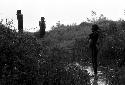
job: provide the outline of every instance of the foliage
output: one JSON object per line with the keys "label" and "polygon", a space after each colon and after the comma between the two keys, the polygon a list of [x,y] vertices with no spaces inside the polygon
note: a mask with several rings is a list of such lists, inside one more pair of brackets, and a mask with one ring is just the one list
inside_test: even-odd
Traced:
{"label": "foliage", "polygon": [[[84,83],[82,82],[86,83],[85,85],[90,85],[88,84],[87,83],[89,83],[89,77],[87,73],[82,72],[82,70],[76,71],[69,71],[72,69],[72,70],[76,68],[74,67],[72,68],[69,70],[66,69],[68,65],[72,63],[72,56],[73,55],[69,54],[69,52],[64,49],[57,46],[54,46],[53,48],[52,46],[49,52],[49,55],[51,56],[45,56],[41,61],[40,68],[40,72],[39,70],[42,79],[41,79],[43,83],[43,84],[47,84],[49,83],[53,85],[72,85],[72,83],[78,84],[80,85]],[[79,78],[76,78],[75,79],[75,75],[79,76]],[[75,80],[77,79],[77,81]]]}
{"label": "foliage", "polygon": [[[66,77],[66,80],[70,81],[68,82],[67,83],[66,85],[72,85],[72,84],[79,85],[90,85],[90,78],[87,71],[82,69],[82,66],[78,63],[73,62],[73,63],[68,64],[66,67],[67,75],[69,77]],[[69,83],[70,84],[68,84],[68,83]]]}
{"label": "foliage", "polygon": [[[100,15],[100,17],[95,19],[94,23],[95,23],[99,26],[100,30],[100,35],[98,43],[98,50],[99,48],[98,57],[98,65],[114,69],[114,74],[115,72],[115,71],[121,62],[124,61],[124,51],[125,47],[124,43],[125,43],[124,23],[125,25],[124,20],[115,21],[109,20],[103,15]],[[82,22],[81,24],[73,26],[73,25],[70,26],[64,25],[63,28],[59,29],[61,28],[56,27],[56,29],[53,28],[53,30],[49,31],[48,35],[45,37],[47,40],[51,40],[51,43],[53,43],[53,45],[57,45],[60,47],[64,48],[67,52],[71,53],[72,57],[71,55],[72,62],[91,62],[90,51],[88,47],[88,36],[91,32],[91,27],[93,23],[93,21],[91,22]],[[111,76],[115,75],[111,73],[110,72],[109,70],[109,74],[111,74],[110,79],[114,80],[113,79]]]}
{"label": "foliage", "polygon": [[87,39],[83,37],[84,38],[80,38],[76,39],[74,45],[73,44],[72,49],[73,53],[72,51],[73,59],[73,61],[78,62],[84,62],[85,64],[89,64],[90,62],[90,58],[91,60],[89,49],[90,51],[88,44],[88,40]]}
{"label": "foliage", "polygon": [[39,53],[39,46],[36,41],[35,38],[32,37],[24,34],[19,34],[14,31],[13,31],[7,27],[3,26],[5,25],[0,24],[0,56],[0,80],[1,85],[25,85],[29,84],[32,85],[37,84],[38,68],[37,59],[38,61]]}
{"label": "foliage", "polygon": [[[51,46],[51,42],[49,40],[45,39],[35,38],[32,34],[24,32],[23,34],[20,34],[15,31],[12,30],[7,27],[3,26],[5,25],[0,24],[0,41],[1,39],[0,46],[0,70],[0,84],[3,85],[36,85],[47,84],[47,82],[51,85],[58,85],[60,82],[60,85],[64,85],[64,84],[68,85],[71,84],[71,81],[75,82],[77,80],[75,80],[68,78],[70,76],[74,76],[73,73],[73,72],[68,73],[65,68],[69,63],[72,63],[72,56],[69,52],[69,51],[62,47],[61,47],[58,45]],[[77,72],[74,73],[77,75],[79,73],[80,76],[84,75],[83,77],[89,80],[88,74],[81,71]],[[85,84],[86,82],[83,78],[78,80],[80,81],[81,82],[83,81]]]}
{"label": "foliage", "polygon": [[[100,29],[100,35],[98,43],[98,50],[99,48],[98,57],[98,65],[106,67],[110,69],[113,68],[113,73],[111,73],[109,69],[107,74],[110,80],[113,81],[118,78],[111,76],[114,76],[115,71],[121,61],[124,61],[125,37],[125,28],[124,30],[125,21],[123,20],[119,21],[115,21],[109,20],[103,15],[100,15],[100,17],[95,19],[91,20],[91,22],[82,22],[78,25],[65,25],[58,22],[56,27],[55,25],[52,30],[46,33],[46,34],[43,39],[39,38],[39,32],[33,33],[35,34],[30,33],[26,33],[20,34],[10,29],[1,24],[0,25],[0,61],[1,67],[0,65],[1,72],[0,77],[1,85],[14,85],[32,85],[36,84],[51,85],[73,85],[71,84],[80,85],[84,84],[86,85],[90,85],[89,82],[90,78],[87,72],[86,72],[82,70],[75,64],[74,65],[75,62],[79,63],[83,65],[91,65],[91,58],[89,46],[89,42],[88,36],[91,32],[91,27],[93,23],[99,24],[98,25]],[[119,79],[122,81],[125,78],[121,78],[124,76],[120,76]],[[120,71],[121,73],[122,72],[121,68],[120,67]],[[120,75],[124,74],[120,73]]]}

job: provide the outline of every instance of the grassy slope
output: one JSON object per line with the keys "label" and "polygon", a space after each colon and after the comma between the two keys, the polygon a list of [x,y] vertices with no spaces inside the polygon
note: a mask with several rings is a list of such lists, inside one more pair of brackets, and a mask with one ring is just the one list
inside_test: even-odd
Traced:
{"label": "grassy slope", "polygon": [[[97,23],[99,26],[101,30],[102,35],[100,39],[99,51],[98,62],[99,60],[99,65],[108,66],[111,68],[115,69],[119,69],[117,67],[120,62],[124,59],[125,53],[124,55],[125,41],[125,34],[124,30],[125,26],[125,22],[123,21],[114,21],[108,20],[106,21],[102,21]],[[75,54],[76,53],[71,53],[74,54],[73,57],[74,58],[78,57],[78,58],[74,60],[80,62],[81,59],[85,60],[82,62],[87,62],[86,60],[88,56],[90,60],[90,56],[87,52],[89,51],[87,46],[88,44],[88,39],[87,41],[88,36],[91,32],[91,25],[93,24],[85,23],[84,22],[79,25],[73,26],[69,26],[71,27],[65,26],[66,27],[59,29],[61,28],[56,28],[56,30],[53,30],[48,33],[45,37],[46,40],[51,41],[50,46],[54,45],[58,45],[60,47],[65,49],[66,50],[72,50],[72,52],[78,52]],[[122,76],[122,78],[120,82],[122,82],[123,79],[124,81],[124,76]],[[79,59],[79,57],[82,57],[82,58]],[[85,50],[86,48],[87,50],[87,51]],[[122,71],[121,69],[120,71]],[[115,62],[117,63],[114,63]],[[124,68],[124,65],[123,66]]]}
{"label": "grassy slope", "polygon": [[[56,57],[60,56],[60,59],[64,57],[64,56],[70,58],[68,61],[70,60],[72,62],[76,61],[80,63],[87,62],[91,63],[91,60],[89,52],[90,52],[88,46],[88,36],[91,32],[91,28],[92,24],[90,23],[83,22],[79,25],[71,26],[55,27],[55,29],[48,32],[47,33],[44,38],[45,39],[39,39],[38,42],[42,44],[43,43],[45,43],[46,47],[47,45],[50,50],[56,49],[53,47],[56,47],[58,51],[59,49],[59,54],[57,54],[56,53]],[[101,35],[99,43],[99,53],[98,57],[99,65],[100,65],[112,68],[116,70],[117,70],[118,64],[124,59],[125,53],[124,55],[125,41],[125,21],[115,21],[107,20],[103,20],[101,21],[97,21],[97,23],[99,26],[101,30]],[[124,81],[124,76],[122,76],[121,83],[123,79]],[[66,54],[64,54],[64,50],[65,52],[66,50]],[[61,55],[63,54],[64,55],[62,57]],[[63,53],[60,55],[59,55],[60,53]],[[60,51],[63,50],[63,52]],[[36,34],[38,34],[37,32]],[[120,71],[122,71],[121,69]],[[112,73],[111,75],[113,75]],[[117,63],[114,63],[115,62]]]}

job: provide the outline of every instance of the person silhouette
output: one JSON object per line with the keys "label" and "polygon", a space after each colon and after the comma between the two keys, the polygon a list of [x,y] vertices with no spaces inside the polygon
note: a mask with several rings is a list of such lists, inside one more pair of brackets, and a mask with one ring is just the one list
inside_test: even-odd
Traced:
{"label": "person silhouette", "polygon": [[99,36],[99,30],[98,32],[99,28],[98,25],[94,24],[93,26],[92,24],[92,30],[91,28],[92,32],[93,33],[89,34],[89,38],[90,42],[89,40],[89,46],[91,50],[92,63],[94,71],[94,74],[97,75],[97,55],[98,51],[97,47],[97,43]]}
{"label": "person silhouette", "polygon": [[46,29],[45,18],[43,17],[41,17],[41,21],[39,21],[40,31],[40,37],[43,38],[45,34],[45,27]]}
{"label": "person silhouette", "polygon": [[21,14],[21,10],[17,10],[17,15],[18,25],[18,29],[19,33],[23,33],[23,14]]}

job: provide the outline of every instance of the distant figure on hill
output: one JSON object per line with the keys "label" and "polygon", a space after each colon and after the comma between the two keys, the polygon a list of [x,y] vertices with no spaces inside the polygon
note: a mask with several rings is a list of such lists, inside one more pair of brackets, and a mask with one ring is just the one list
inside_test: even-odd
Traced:
{"label": "distant figure on hill", "polygon": [[23,33],[23,14],[21,14],[21,10],[17,10],[17,15],[18,25],[18,29],[19,33]]}
{"label": "distant figure on hill", "polygon": [[41,16],[41,21],[39,21],[40,31],[40,38],[43,38],[45,34],[45,29],[46,27],[44,19],[46,18],[42,17]]}
{"label": "distant figure on hill", "polygon": [[96,74],[97,76],[97,55],[98,51],[97,46],[97,41],[99,37],[99,30],[98,32],[99,28],[98,25],[94,24],[93,26],[92,24],[92,32],[89,36],[89,41],[90,39],[89,46],[91,50],[92,62],[95,76]]}

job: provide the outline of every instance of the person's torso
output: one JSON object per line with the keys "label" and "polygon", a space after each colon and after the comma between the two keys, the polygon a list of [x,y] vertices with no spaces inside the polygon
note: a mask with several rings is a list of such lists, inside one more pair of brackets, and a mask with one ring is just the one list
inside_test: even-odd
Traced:
{"label": "person's torso", "polygon": [[91,40],[90,43],[90,47],[92,47],[96,46],[97,41],[99,36],[99,33],[98,32],[94,32],[89,35],[89,36]]}

